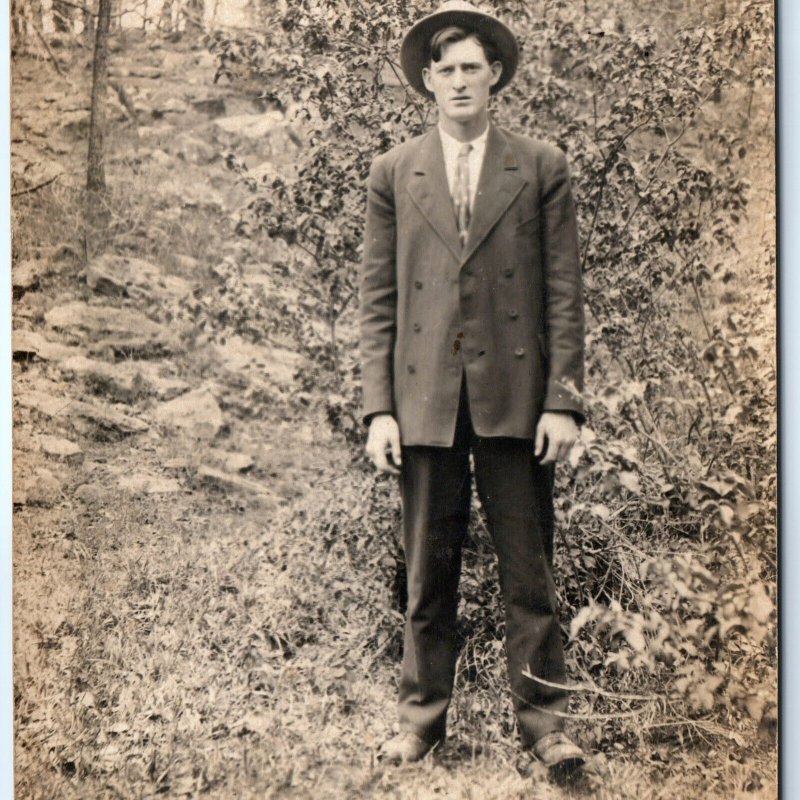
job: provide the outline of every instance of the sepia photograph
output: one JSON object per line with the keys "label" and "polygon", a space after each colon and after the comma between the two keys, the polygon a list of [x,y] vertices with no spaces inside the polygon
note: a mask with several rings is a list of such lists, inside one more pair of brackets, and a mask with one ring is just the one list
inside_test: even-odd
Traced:
{"label": "sepia photograph", "polygon": [[10,34],[14,786],[16,798],[311,798],[315,800],[777,798],[778,794],[778,430],[775,7],[764,0],[273,0],[10,0]]}

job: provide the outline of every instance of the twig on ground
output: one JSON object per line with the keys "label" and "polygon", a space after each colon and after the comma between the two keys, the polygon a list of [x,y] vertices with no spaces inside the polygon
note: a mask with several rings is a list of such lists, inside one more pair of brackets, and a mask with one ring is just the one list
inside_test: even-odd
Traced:
{"label": "twig on ground", "polygon": [[567,685],[549,681],[532,674],[529,667],[522,671],[523,676],[527,677],[542,685],[552,688],[560,689],[572,692],[589,692],[614,699],[625,700],[633,700],[645,702],[651,702],[658,701],[660,698],[654,695],[641,695],[617,693],[606,691],[595,685],[581,684]]}
{"label": "twig on ground", "polygon": [[57,173],[56,175],[40,183],[28,188],[11,192],[11,196],[13,197],[22,195],[32,193],[51,184],[59,178],[64,173]]}
{"label": "twig on ground", "polygon": [[30,23],[45,49],[50,60],[60,77],[66,78],[66,76],[58,62],[54,54],[42,32],[36,24],[32,20]]}
{"label": "twig on ground", "polygon": [[618,712],[602,714],[597,713],[563,712],[535,705],[530,705],[530,708],[561,718],[566,719],[598,720],[619,719],[637,716],[648,710],[646,707],[623,712]]}

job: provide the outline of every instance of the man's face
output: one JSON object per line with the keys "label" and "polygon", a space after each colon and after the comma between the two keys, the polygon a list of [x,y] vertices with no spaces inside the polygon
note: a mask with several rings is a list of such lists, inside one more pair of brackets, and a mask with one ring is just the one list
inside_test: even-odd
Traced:
{"label": "man's face", "polygon": [[432,61],[429,67],[423,68],[422,75],[425,86],[434,96],[440,113],[454,122],[462,124],[480,118],[485,112],[489,99],[491,87],[495,85],[500,78],[502,66],[499,61],[489,64],[483,49],[476,39],[471,37],[444,46],[441,58],[438,62]]}

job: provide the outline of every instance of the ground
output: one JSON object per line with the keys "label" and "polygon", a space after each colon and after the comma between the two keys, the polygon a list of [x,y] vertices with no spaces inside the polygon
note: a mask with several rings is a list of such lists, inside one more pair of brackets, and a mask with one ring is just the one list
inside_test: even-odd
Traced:
{"label": "ground", "polygon": [[[294,383],[303,359],[279,335],[257,342],[197,332],[186,309],[220,274],[220,264],[242,264],[248,284],[264,283],[279,250],[258,249],[234,235],[235,209],[247,197],[226,166],[224,155],[233,145],[252,167],[284,163],[303,140],[241,87],[213,84],[211,56],[189,42],[153,42],[131,33],[121,38],[112,55],[113,98],[108,163],[107,234],[80,235],[90,53],[57,51],[66,79],[49,62],[22,56],[15,63],[12,131],[15,185],[14,344],[14,668],[17,795],[21,798],[84,797],[557,798],[774,797],[774,757],[757,742],[632,740],[593,748],[591,770],[577,785],[559,787],[517,749],[507,697],[496,697],[499,724],[481,723],[467,687],[461,686],[453,708],[453,736],[440,756],[396,770],[377,763],[376,748],[393,731],[398,615],[386,597],[389,631],[364,631],[336,572],[342,563],[334,532],[322,552],[309,542],[308,514],[340,502],[350,471],[347,453]],[[312,600],[297,595],[297,573],[322,587]]]}

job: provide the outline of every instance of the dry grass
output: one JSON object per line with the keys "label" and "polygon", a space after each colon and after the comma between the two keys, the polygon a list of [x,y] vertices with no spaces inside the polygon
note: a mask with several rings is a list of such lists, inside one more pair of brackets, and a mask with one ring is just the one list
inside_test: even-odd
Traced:
{"label": "dry grass", "polygon": [[[16,766],[17,794],[20,798],[208,797],[213,798],[494,798],[498,799],[775,797],[774,754],[755,743],[743,749],[723,736],[680,740],[673,729],[658,737],[641,735],[634,720],[613,743],[596,735],[594,724],[574,722],[574,731],[594,753],[593,771],[578,785],[559,787],[518,751],[500,649],[492,558],[481,535],[467,558],[483,582],[469,588],[488,611],[460,657],[450,741],[439,757],[394,770],[376,762],[376,749],[394,727],[401,619],[393,599],[395,517],[375,517],[374,483],[350,466],[319,416],[292,398],[291,386],[250,415],[245,414],[241,385],[207,349],[190,349],[171,363],[192,386],[213,380],[224,402],[229,424],[215,445],[257,454],[254,476],[271,490],[273,501],[257,501],[207,485],[195,475],[209,445],[158,431],[114,444],[84,436],[82,460],[56,463],[35,450],[18,451],[15,474],[47,464],[63,485],[55,504],[19,508],[14,517]],[[179,166],[182,182],[221,188],[221,172],[178,164],[158,167],[132,158],[121,137],[112,171],[108,239],[89,241],[89,254],[106,247],[150,260],[202,287],[209,266],[238,249],[228,221],[214,206],[179,203],[169,178]],[[42,312],[60,298],[86,295],[78,280],[82,250],[81,192],[66,178],[16,203],[15,248],[18,258],[41,258],[69,246],[60,268],[44,281],[32,304]],[[119,489],[119,476],[141,470],[176,476],[184,488],[177,494],[149,496]],[[16,364],[14,378],[17,391],[44,377],[57,382],[66,394],[80,396],[87,387],[67,384],[48,364]],[[17,430],[36,436],[65,432],[65,421],[18,413]],[[141,397],[132,410],[146,415],[154,401]],[[87,484],[93,490],[78,501],[76,491]],[[196,272],[177,256],[197,259]]]}
{"label": "dry grass", "polygon": [[[38,664],[16,676],[26,701],[20,708],[19,793],[20,797],[129,797],[150,796],[384,798],[414,797],[481,798],[563,797],[632,798],[769,796],[769,758],[757,751],[741,755],[697,743],[681,748],[677,742],[629,744],[595,759],[596,778],[567,789],[551,784],[538,766],[527,762],[493,715],[508,702],[482,686],[460,685],[453,716],[452,739],[439,758],[400,769],[386,769],[375,761],[375,750],[393,726],[395,662],[375,649],[371,635],[352,617],[374,616],[366,604],[386,601],[385,586],[363,584],[342,550],[329,549],[325,572],[309,572],[324,549],[299,539],[302,534],[287,507],[265,519],[256,507],[234,512],[225,502],[198,492],[169,502],[113,498],[110,493],[97,504],[59,518],[43,548],[64,550],[63,562],[43,577],[66,602],[55,630],[52,613],[42,613],[40,642],[28,644]],[[18,516],[17,547],[28,550],[34,520]],[[317,493],[315,501],[335,503],[334,494],[350,490],[344,477],[339,485]],[[46,700],[48,719],[25,718],[25,708],[41,711]],[[284,560],[305,550],[310,556],[306,566]],[[36,578],[24,581],[26,598],[35,597]],[[46,686],[46,696],[31,697],[32,685]]]}

